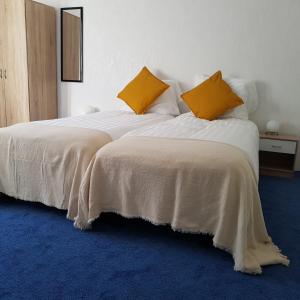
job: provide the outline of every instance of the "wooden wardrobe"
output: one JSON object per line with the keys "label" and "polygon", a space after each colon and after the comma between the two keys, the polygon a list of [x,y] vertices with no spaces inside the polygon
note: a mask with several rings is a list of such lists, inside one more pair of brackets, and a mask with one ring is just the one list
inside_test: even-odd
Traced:
{"label": "wooden wardrobe", "polygon": [[47,119],[57,118],[57,83],[56,60],[56,13],[55,9],[49,6],[29,0],[0,0],[0,127],[8,126],[16,123]]}

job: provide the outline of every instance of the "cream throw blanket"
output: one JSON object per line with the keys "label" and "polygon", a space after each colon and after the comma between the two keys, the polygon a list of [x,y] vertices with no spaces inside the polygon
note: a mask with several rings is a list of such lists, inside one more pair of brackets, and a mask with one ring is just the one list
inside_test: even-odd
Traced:
{"label": "cream throw blanket", "polygon": [[52,206],[61,209],[68,209],[68,218],[73,219],[78,213],[78,198],[80,185],[91,162],[97,150],[107,143],[111,141],[110,136],[104,132],[96,130],[77,128],[49,126],[30,124],[20,124],[5,128],[0,129],[0,192],[19,199],[37,202],[41,202],[48,206]]}
{"label": "cream throw blanket", "polygon": [[196,140],[185,140],[144,137],[129,137],[112,142],[98,151],[94,163],[90,165],[88,173],[81,188],[79,214],[76,219],[75,226],[86,229],[102,212],[115,212],[127,217],[140,217],[150,221],[155,224],[170,224],[174,230],[186,232],[212,234],[215,247],[226,250],[232,254],[235,262],[234,270],[250,273],[262,273],[261,266],[280,263],[288,266],[289,261],[272,242],[266,231],[258,190],[258,185],[255,174],[246,154],[238,148],[226,144]]}

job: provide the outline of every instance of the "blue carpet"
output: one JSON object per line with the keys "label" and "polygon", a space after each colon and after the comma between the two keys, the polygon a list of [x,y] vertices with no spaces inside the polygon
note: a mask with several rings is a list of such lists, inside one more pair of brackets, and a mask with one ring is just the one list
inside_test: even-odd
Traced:
{"label": "blue carpet", "polygon": [[174,233],[170,228],[161,226],[157,227],[140,220],[127,220],[112,214],[103,215],[95,224],[93,231],[82,232],[73,228],[72,223],[65,219],[65,213],[41,205],[21,202],[2,196],[0,202],[0,299],[181,299],[300,299],[300,173],[292,180],[267,177],[262,177],[260,183],[261,198],[268,229],[275,242],[292,261],[289,268],[280,265],[264,267],[262,276],[247,275],[233,271],[233,262],[230,255],[220,250],[213,248],[211,238],[204,236]]}

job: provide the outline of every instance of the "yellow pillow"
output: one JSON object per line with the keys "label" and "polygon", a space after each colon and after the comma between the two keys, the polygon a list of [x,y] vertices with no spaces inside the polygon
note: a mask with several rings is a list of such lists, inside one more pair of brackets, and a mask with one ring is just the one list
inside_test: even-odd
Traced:
{"label": "yellow pillow", "polygon": [[227,83],[222,79],[222,75],[221,71],[219,71],[202,83],[191,90],[184,93],[181,96],[186,103],[194,114],[197,117],[209,120],[213,120],[224,114],[227,110],[232,109],[242,104],[243,104],[243,100],[235,94]]}
{"label": "yellow pillow", "polygon": [[148,67],[144,67],[137,76],[118,94],[118,98],[119,98],[126,102],[128,106],[129,106],[134,110],[136,114],[144,114],[149,107],[169,86],[165,83],[153,75],[147,68]]}

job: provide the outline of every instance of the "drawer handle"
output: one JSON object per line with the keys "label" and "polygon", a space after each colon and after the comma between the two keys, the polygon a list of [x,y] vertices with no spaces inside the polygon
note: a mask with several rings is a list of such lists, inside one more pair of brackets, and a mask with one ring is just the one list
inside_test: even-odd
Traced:
{"label": "drawer handle", "polygon": [[281,149],[282,147],[283,146],[271,145],[272,148],[277,149]]}

